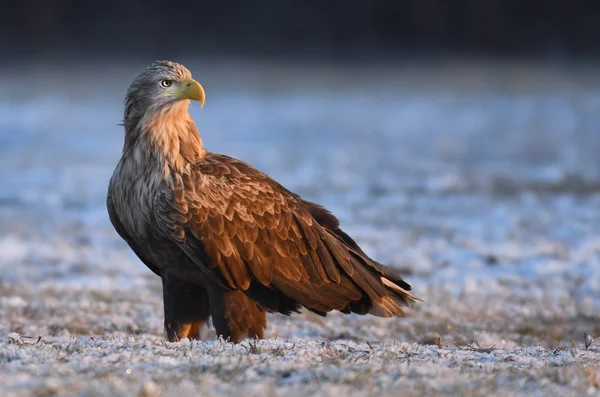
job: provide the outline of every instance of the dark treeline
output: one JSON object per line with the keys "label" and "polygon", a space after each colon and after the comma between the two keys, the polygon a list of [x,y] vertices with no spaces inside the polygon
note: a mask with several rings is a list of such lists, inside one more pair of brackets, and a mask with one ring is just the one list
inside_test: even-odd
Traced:
{"label": "dark treeline", "polygon": [[113,0],[90,1],[74,0],[55,1],[41,0],[25,0],[3,4],[4,21],[0,29],[3,52],[14,55],[43,51],[80,52],[117,51],[142,52],[157,48],[183,52],[193,46],[194,51],[230,52],[287,55],[299,54],[340,56],[362,53],[390,56],[410,54],[451,53],[515,54],[573,56],[600,55],[600,1],[510,0],[337,0],[324,1],[286,0],[171,1]]}

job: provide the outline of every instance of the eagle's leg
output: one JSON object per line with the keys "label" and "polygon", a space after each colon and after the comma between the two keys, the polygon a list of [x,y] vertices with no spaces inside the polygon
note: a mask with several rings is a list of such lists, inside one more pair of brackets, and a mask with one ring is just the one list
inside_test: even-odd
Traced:
{"label": "eagle's leg", "polygon": [[209,289],[210,303],[210,307],[213,323],[215,327],[217,335],[236,343],[240,342],[245,336],[258,339],[263,338],[264,330],[266,327],[266,313],[262,310],[241,291],[227,291],[220,289]]}
{"label": "eagle's leg", "polygon": [[206,289],[199,285],[185,282],[170,276],[162,276],[165,322],[165,329],[168,340],[172,342],[177,341],[183,338],[194,339],[200,339],[200,331],[210,316],[209,305],[209,297]]}

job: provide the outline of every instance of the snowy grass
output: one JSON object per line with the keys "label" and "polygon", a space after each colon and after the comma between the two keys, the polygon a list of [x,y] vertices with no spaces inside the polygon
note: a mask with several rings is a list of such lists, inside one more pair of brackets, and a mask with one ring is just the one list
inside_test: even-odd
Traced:
{"label": "snowy grass", "polygon": [[491,310],[469,298],[431,295],[427,303],[403,320],[389,320],[331,315],[325,319],[309,314],[291,317],[270,316],[269,340],[249,341],[236,345],[214,339],[214,332],[206,332],[207,341],[168,343],[162,335],[160,292],[156,280],[143,278],[136,283],[136,288],[99,289],[45,286],[34,292],[29,288],[3,288],[3,319],[8,319],[14,331],[0,339],[0,357],[3,367],[0,382],[8,396],[35,395],[182,395],[194,392],[209,396],[317,395],[465,395],[512,395],[516,392],[533,395],[594,395],[600,387],[600,347],[591,340],[585,341],[584,330],[598,330],[598,319],[572,309],[568,315],[541,304],[526,303],[536,315],[511,315],[502,309]]}
{"label": "snowy grass", "polygon": [[272,395],[371,395],[414,396],[438,394],[507,395],[514,393],[515,384],[530,395],[583,395],[594,392],[600,385],[600,351],[574,348],[549,349],[540,347],[484,348],[477,346],[441,346],[412,343],[372,343],[343,340],[310,339],[249,341],[234,345],[222,341],[166,343],[163,338],[145,335],[134,336],[118,335],[99,338],[26,338],[11,334],[3,340],[1,355],[10,362],[37,362],[35,370],[27,370],[14,363],[9,368],[9,386],[18,393],[21,384],[39,394],[150,395],[183,395],[193,393],[203,395],[259,396]]}
{"label": "snowy grass", "polygon": [[[138,66],[116,65],[95,72],[101,88],[89,95],[90,72],[75,68],[67,73],[47,65],[4,73],[12,78],[1,83],[0,120],[0,386],[3,396],[157,396],[168,395],[245,396],[600,395],[600,338],[600,296],[600,162],[596,153],[600,143],[600,87],[593,68],[553,68],[543,65],[467,65],[367,69],[331,67],[194,63],[193,70],[208,92],[205,110],[191,109],[209,148],[247,160],[297,192],[332,209],[346,230],[374,257],[401,270],[424,302],[408,310],[406,319],[389,319],[331,314],[324,318],[309,313],[288,317],[269,314],[268,339],[234,345],[216,339],[213,330],[204,330],[204,341],[168,343],[164,337],[160,281],[139,262],[110,226],[103,203],[108,180],[120,153],[122,93]],[[40,96],[28,98],[15,83],[35,85]]]}

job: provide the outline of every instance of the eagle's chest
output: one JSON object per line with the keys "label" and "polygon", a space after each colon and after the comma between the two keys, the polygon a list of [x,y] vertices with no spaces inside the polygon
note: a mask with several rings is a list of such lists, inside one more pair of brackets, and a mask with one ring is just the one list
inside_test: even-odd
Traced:
{"label": "eagle's chest", "polygon": [[160,184],[160,179],[151,174],[145,174],[140,170],[131,169],[128,171],[120,170],[119,176],[117,174],[113,184],[112,195],[115,202],[115,211],[123,226],[131,237],[135,239],[147,240],[150,235],[153,210],[153,202]]}

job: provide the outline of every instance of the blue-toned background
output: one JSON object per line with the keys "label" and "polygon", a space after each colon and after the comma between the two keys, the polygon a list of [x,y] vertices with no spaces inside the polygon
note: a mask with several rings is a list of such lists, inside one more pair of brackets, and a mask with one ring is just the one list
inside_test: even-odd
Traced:
{"label": "blue-toned background", "polygon": [[[224,4],[169,5],[105,2],[82,8],[66,2],[43,6],[30,0],[30,14],[16,13],[2,28],[3,61],[0,65],[0,368],[0,387],[20,395],[40,395],[51,389],[62,395],[95,392],[105,395],[134,395],[142,378],[177,396],[174,373],[183,373],[193,389],[208,382],[212,395],[235,395],[228,386],[243,390],[270,381],[276,395],[333,395],[356,376],[358,389],[370,394],[367,383],[386,396],[403,389],[399,385],[427,394],[528,393],[579,395],[599,388],[588,372],[600,365],[583,347],[585,333],[600,337],[600,62],[592,56],[598,48],[597,6],[573,6],[563,9],[554,4],[497,2],[494,9],[464,0],[446,9],[440,2],[387,2],[285,7],[254,4],[253,8],[227,10]],[[324,204],[340,218],[343,227],[374,259],[400,269],[425,302],[408,311],[408,318],[391,320],[334,314],[323,319],[304,314],[289,318],[272,315],[263,353],[244,370],[244,353],[220,356],[219,344],[191,345],[188,359],[186,344],[163,345],[161,281],[138,260],[112,228],[104,206],[108,182],[121,153],[123,97],[136,72],[161,57],[184,63],[207,91],[205,108],[192,103],[190,110],[208,148],[249,162],[303,197]],[[342,358],[332,358],[315,346],[323,340],[357,341]],[[300,343],[291,356],[265,351],[289,340]],[[353,355],[371,348],[383,354],[357,365]],[[415,362],[410,368],[395,343],[409,343]],[[30,348],[25,336],[48,338]],[[122,378],[126,368],[133,368],[141,377]],[[330,394],[312,387],[332,387]]]}

